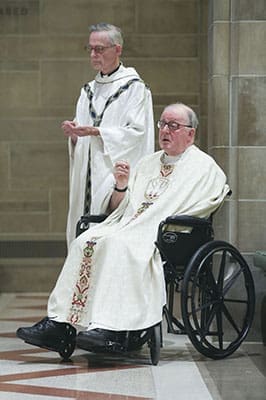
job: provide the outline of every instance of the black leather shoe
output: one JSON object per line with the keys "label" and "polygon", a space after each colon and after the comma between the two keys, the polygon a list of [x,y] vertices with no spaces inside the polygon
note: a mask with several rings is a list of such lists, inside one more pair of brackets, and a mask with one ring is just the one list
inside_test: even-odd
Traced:
{"label": "black leather shoe", "polygon": [[60,354],[65,352],[66,347],[75,345],[76,330],[71,324],[65,323],[57,322],[46,317],[31,327],[23,327],[19,328],[16,332],[16,336],[21,339],[22,339],[27,343],[43,348],[54,351],[58,351]]}
{"label": "black leather shoe", "polygon": [[123,351],[124,347],[124,344],[126,336],[126,332],[120,331],[113,331],[102,329],[97,328],[92,330],[79,332],[77,336],[76,341],[77,347],[85,350],[94,352],[101,351]]}

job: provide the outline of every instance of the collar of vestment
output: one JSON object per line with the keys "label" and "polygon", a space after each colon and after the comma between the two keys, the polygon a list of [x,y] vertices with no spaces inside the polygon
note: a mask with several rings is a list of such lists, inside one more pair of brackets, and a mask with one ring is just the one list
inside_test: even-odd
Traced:
{"label": "collar of vestment", "polygon": [[95,82],[103,84],[110,83],[126,78],[130,79],[134,79],[136,78],[140,79],[139,75],[133,67],[124,67],[122,63],[121,63],[118,69],[114,71],[111,74],[107,75],[103,75],[102,76],[100,72],[98,72],[95,78]]}
{"label": "collar of vestment", "polygon": [[174,164],[178,162],[183,156],[186,153],[192,148],[192,145],[190,145],[181,153],[175,156],[171,156],[164,152],[162,154],[160,158],[161,163],[164,164]]}
{"label": "collar of vestment", "polygon": [[100,72],[101,77],[111,76],[113,74],[117,71],[118,71],[118,70],[120,67],[121,63],[119,63],[119,65],[111,72],[107,74],[102,74],[104,73]]}

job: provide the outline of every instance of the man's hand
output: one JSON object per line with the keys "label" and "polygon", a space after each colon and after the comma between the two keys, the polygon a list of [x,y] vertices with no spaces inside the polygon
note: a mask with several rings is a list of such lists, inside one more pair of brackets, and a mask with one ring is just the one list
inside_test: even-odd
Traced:
{"label": "man's hand", "polygon": [[96,136],[100,135],[99,129],[95,127],[89,126],[79,126],[73,121],[64,121],[61,126],[62,130],[63,128],[64,133],[67,137],[71,137],[72,142],[75,144],[78,136],[82,137],[87,136]]}
{"label": "man's hand", "polygon": [[114,168],[114,175],[116,183],[109,203],[109,211],[111,212],[118,207],[121,202],[125,196],[127,188],[129,177],[130,167],[128,163],[128,162],[122,160],[116,162]]}
{"label": "man's hand", "polygon": [[114,171],[114,175],[116,182],[116,188],[119,189],[124,189],[128,184],[130,169],[128,162],[121,160],[122,161],[117,161],[115,164]]}

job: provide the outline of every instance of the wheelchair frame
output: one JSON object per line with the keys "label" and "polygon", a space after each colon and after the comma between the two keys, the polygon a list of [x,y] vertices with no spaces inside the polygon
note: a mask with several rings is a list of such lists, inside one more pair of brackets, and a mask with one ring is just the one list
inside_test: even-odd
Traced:
{"label": "wheelchair frame", "polygon": [[[167,297],[167,303],[163,310],[167,325],[168,332],[175,334],[186,334],[196,349],[205,356],[214,359],[222,359],[232,354],[241,344],[246,337],[252,324],[255,307],[255,292],[253,279],[248,264],[237,249],[227,242],[214,240],[212,218],[207,219],[181,215],[175,215],[167,218],[160,223],[155,244],[160,253],[163,263]],[[109,341],[105,347],[105,351],[125,352],[137,350],[147,342],[150,349],[151,364],[157,365],[160,358],[160,349],[163,344],[162,327],[160,323],[142,331],[131,331],[126,333],[125,340],[120,346]],[[101,222],[105,219],[107,215],[84,215],[79,219],[76,232],[77,236],[88,229],[90,223]],[[181,320],[174,315],[174,299],[177,292],[181,294]],[[68,359],[74,350],[73,345],[60,354],[64,359]]]}

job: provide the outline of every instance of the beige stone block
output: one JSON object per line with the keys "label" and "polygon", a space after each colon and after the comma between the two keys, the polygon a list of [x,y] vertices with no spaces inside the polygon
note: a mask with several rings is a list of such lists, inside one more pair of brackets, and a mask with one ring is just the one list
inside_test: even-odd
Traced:
{"label": "beige stone block", "polygon": [[65,232],[66,228],[67,215],[68,209],[68,188],[60,190],[54,189],[53,188],[50,192],[50,198],[51,228],[51,232]]}
{"label": "beige stone block", "polygon": [[0,192],[1,194],[2,190],[8,187],[8,174],[10,166],[9,163],[9,145],[6,143],[1,143],[0,141],[0,188],[1,188]]}
{"label": "beige stone block", "polygon": [[211,78],[209,85],[209,107],[208,111],[209,119],[208,132],[210,145],[216,146],[227,145],[229,144],[229,86],[228,82],[227,77],[221,76]]}
{"label": "beige stone block", "polygon": [[211,75],[227,75],[229,72],[229,61],[230,63],[229,54],[229,42],[230,24],[227,22],[216,22],[213,26],[212,39],[209,59],[211,64],[212,64]]}
{"label": "beige stone block", "polygon": [[0,72],[0,85],[1,89],[0,94],[0,108],[10,106],[8,107],[13,107],[24,106],[22,107],[32,106],[38,104],[39,97],[38,96],[38,90],[39,86],[38,79],[38,73],[30,71],[31,72]]}
{"label": "beige stone block", "polygon": [[[232,19],[235,20],[265,20],[266,18],[266,11],[265,0],[257,0],[253,1],[247,0],[233,0],[232,3]],[[218,3],[219,0],[217,0]]]}
{"label": "beige stone block", "polygon": [[56,59],[84,58],[84,60],[88,60],[88,54],[84,47],[86,45],[88,38],[88,33],[86,29],[83,35],[64,36],[50,35],[36,35],[22,36],[20,35],[4,37],[0,38],[0,49],[1,53],[5,59],[21,61],[23,60],[40,59],[47,59],[51,58]]}
{"label": "beige stone block", "polygon": [[265,183],[266,171],[266,165],[265,161],[266,157],[266,151],[265,147],[258,148],[258,147],[253,148],[249,147],[250,148],[239,148],[239,170],[238,174],[239,184],[239,198],[241,199],[266,200],[266,187]]}
{"label": "beige stone block", "polygon": [[66,105],[56,105],[58,106],[46,105],[38,106],[38,104],[25,108],[24,104],[22,103],[13,107],[11,103],[4,103],[0,108],[0,116],[1,120],[12,120],[15,118],[20,118],[24,119],[26,118],[30,119],[41,118],[39,119],[48,118],[59,118],[60,122],[66,119],[72,119],[75,114],[76,95],[75,95],[69,105],[65,106]]}
{"label": "beige stone block", "polygon": [[30,202],[34,203],[34,202],[42,204],[43,202],[48,203],[48,198],[47,191],[46,189],[42,190],[36,190],[33,188],[26,188],[25,190],[19,189],[9,190],[6,186],[5,190],[1,191],[0,192],[0,201],[9,201],[13,199],[14,201],[14,199],[19,202],[23,202],[27,203]]}
{"label": "beige stone block", "polygon": [[18,232],[21,234],[32,233],[36,233],[49,232],[49,214],[46,212],[39,212],[33,211],[27,212],[24,211],[20,212],[0,212],[0,233],[12,234]]}
{"label": "beige stone block", "polygon": [[25,213],[34,212],[48,212],[49,210],[48,196],[46,190],[34,190],[29,188],[28,190],[8,190],[7,186],[2,190],[0,192],[0,213],[16,213],[27,212]]}
{"label": "beige stone block", "polygon": [[42,102],[45,106],[52,104],[56,106],[69,105],[76,101],[80,94],[81,87],[88,81],[89,81],[95,77],[95,72],[89,66],[87,61],[43,61],[41,68],[41,84]]}
{"label": "beige stone block", "polygon": [[39,63],[34,61],[20,60],[16,60],[18,59],[13,60],[7,59],[8,60],[3,59],[1,63],[1,70],[7,72],[14,72],[12,71],[21,72],[38,71],[39,69]]}
{"label": "beige stone block", "polygon": [[188,94],[198,92],[199,88],[198,61],[193,59],[184,60],[174,59],[169,60],[165,59],[126,59],[126,65],[134,66],[145,81],[150,87],[153,94],[158,93],[171,94],[181,92]]}
{"label": "beige stone block", "polygon": [[7,212],[7,213],[26,212],[30,212],[43,211],[48,212],[48,202],[42,201],[39,202],[35,201],[29,201],[19,202],[15,199],[12,199],[8,201],[0,201],[0,213]]}
{"label": "beige stone block", "polygon": [[188,1],[154,0],[145,1],[141,0],[136,0],[136,16],[138,31],[140,33],[151,33],[155,32],[162,33],[198,33],[198,3],[193,1],[192,2]]}
{"label": "beige stone block", "polygon": [[106,0],[73,0],[44,0],[42,6],[42,24],[41,29],[42,33],[75,34],[87,32],[89,25],[101,22],[108,22],[118,26],[127,32],[134,31],[134,3],[130,0],[114,0],[110,1]]}
{"label": "beige stone block", "polygon": [[61,128],[62,118],[45,118],[30,118],[18,119],[12,118],[14,119],[2,119],[1,124],[2,128],[0,132],[0,141],[5,141],[8,139],[9,142],[21,141],[26,142],[41,142],[45,141],[54,142],[60,142],[65,143],[67,139],[66,139]]}
{"label": "beige stone block", "polygon": [[265,249],[265,237],[266,215],[266,201],[259,202],[255,200],[253,201],[243,201],[239,202],[238,216],[239,222],[238,230],[239,240],[238,244],[240,251],[250,252],[254,252],[259,249]]}
{"label": "beige stone block", "polygon": [[157,112],[161,112],[166,105],[169,105],[177,102],[181,102],[190,106],[193,107],[199,103],[199,94],[193,93],[186,94],[184,93],[177,93],[179,92],[172,94],[163,94],[159,93],[159,94],[154,93],[152,94],[154,107],[158,107],[156,108],[160,111]]}
{"label": "beige stone block", "polygon": [[266,99],[265,95],[266,91],[266,78],[264,77],[247,77],[233,78],[232,93],[233,91],[232,102],[232,122],[234,138],[234,144],[241,146],[266,146],[266,133],[265,129],[266,123],[266,116],[265,112],[266,106]]}
{"label": "beige stone block", "polygon": [[123,54],[124,57],[142,57],[146,58],[155,57],[198,57],[198,39],[197,35],[175,34],[155,34],[144,34],[146,35],[133,34],[127,35],[125,38]]}
{"label": "beige stone block", "polygon": [[12,189],[19,188],[24,189],[28,187],[36,189],[55,188],[65,188],[68,181],[68,167],[67,144],[63,145],[58,143],[49,144],[51,143],[12,143],[10,154],[10,186]]}
{"label": "beige stone block", "polygon": [[[43,292],[50,293],[54,286],[63,264],[63,258],[33,259],[26,258],[17,260],[13,259],[7,260],[1,259],[0,266],[0,292],[34,292],[38,293]],[[40,310],[40,319],[43,317],[45,310]],[[39,320],[37,316],[35,320]]]}
{"label": "beige stone block", "polygon": [[237,75],[244,74],[261,74],[265,75],[266,65],[266,22],[249,22],[243,23],[233,23],[232,38],[232,73]]}
{"label": "beige stone block", "polygon": [[0,7],[0,34],[34,34],[39,33],[40,26],[39,13],[39,0],[32,1],[24,0],[15,0],[11,1],[7,0],[1,0]]}

